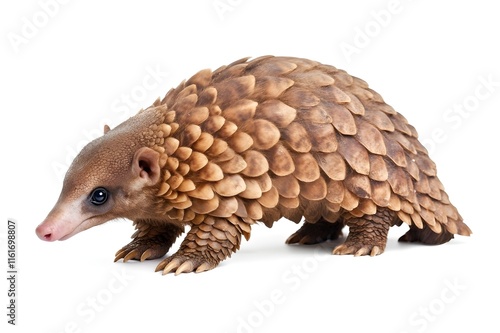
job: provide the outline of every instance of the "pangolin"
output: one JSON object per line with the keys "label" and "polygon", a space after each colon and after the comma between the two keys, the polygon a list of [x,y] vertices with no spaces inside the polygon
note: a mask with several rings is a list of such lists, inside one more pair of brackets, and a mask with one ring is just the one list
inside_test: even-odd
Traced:
{"label": "pangolin", "polygon": [[89,143],[74,160],[65,177],[61,194],[53,209],[35,231],[45,241],[65,240],[79,232],[116,218],[131,219],[136,229],[132,241],[117,252],[115,260],[143,260],[163,257],[186,226],[190,228],[178,251],[158,264],[156,271],[165,273],[202,272],[215,267],[239,248],[242,236],[249,240],[252,225],[259,221],[270,227],[282,217],[298,223],[304,218],[303,226],[287,239],[287,243],[313,244],[338,238],[345,224],[350,228],[344,243],[334,248],[333,254],[378,255],[385,250],[389,227],[408,223],[409,230],[399,241],[438,244],[447,242],[456,234],[468,236],[471,231],[449,200],[426,149],[418,140],[416,130],[362,80],[332,66],[301,58],[265,56],[250,60],[245,58],[214,70],[202,70],[167,93],[165,97],[112,129],[105,125],[104,135]]}

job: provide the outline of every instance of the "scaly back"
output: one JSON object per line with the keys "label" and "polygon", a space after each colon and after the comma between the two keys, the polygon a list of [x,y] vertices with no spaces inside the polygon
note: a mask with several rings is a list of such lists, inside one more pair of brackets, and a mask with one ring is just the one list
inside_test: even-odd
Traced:
{"label": "scaly back", "polygon": [[[160,209],[170,218],[195,224],[208,215],[229,218],[234,215],[250,224],[260,220],[269,226],[282,216],[297,222],[304,216],[307,221],[313,223],[321,218],[334,223],[337,219],[376,214],[377,208],[386,207],[395,212],[401,220],[420,229],[426,225],[437,234],[444,228],[452,234],[470,235],[470,231],[449,199],[436,174],[436,167],[419,141],[416,130],[363,81],[336,68],[305,59],[267,56],[251,60],[243,59],[213,71],[204,69],[168,93],[162,101],[158,101],[152,106],[164,113],[163,124],[157,125],[158,137],[150,143],[162,156],[163,180],[157,195],[165,200],[159,200]],[[242,232],[248,236],[249,228],[241,224]]]}

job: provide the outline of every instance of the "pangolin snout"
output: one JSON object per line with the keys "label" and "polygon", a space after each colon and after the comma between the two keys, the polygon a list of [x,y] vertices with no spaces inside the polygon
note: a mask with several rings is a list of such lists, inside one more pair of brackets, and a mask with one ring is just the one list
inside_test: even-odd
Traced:
{"label": "pangolin snout", "polygon": [[36,229],[36,233],[38,237],[42,240],[47,241],[53,241],[55,240],[52,233],[47,226],[43,223],[41,223]]}

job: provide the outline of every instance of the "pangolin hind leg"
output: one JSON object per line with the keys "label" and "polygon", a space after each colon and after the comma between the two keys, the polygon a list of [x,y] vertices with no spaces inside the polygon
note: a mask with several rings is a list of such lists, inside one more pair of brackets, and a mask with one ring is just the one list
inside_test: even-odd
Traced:
{"label": "pangolin hind leg", "polygon": [[338,246],[333,250],[333,254],[353,254],[356,256],[368,255],[373,256],[378,255],[384,252],[386,246],[388,230],[398,219],[395,213],[389,209],[379,208],[374,215],[365,215],[361,217],[350,217],[346,222],[349,228],[349,233],[344,243]]}
{"label": "pangolin hind leg", "polygon": [[316,244],[330,240],[334,240],[341,236],[342,236],[342,229],[344,225],[343,221],[340,219],[335,222],[331,222],[324,220],[326,219],[321,218],[318,222],[312,223],[305,221],[301,228],[289,237],[286,241],[287,244],[305,244],[307,245]]}
{"label": "pangolin hind leg", "polygon": [[159,258],[165,255],[175,241],[176,238],[184,232],[184,227],[171,224],[163,225],[157,225],[150,221],[138,220],[134,222],[137,230],[131,237],[135,239],[121,249],[115,254],[115,262],[123,258],[124,262],[131,260],[138,260],[142,261],[146,260]]}
{"label": "pangolin hind leg", "polygon": [[445,229],[442,229],[441,233],[437,233],[431,230],[429,226],[425,225],[420,229],[414,225],[411,225],[409,230],[405,234],[399,238],[398,242],[418,242],[429,245],[437,245],[445,243],[449,241],[454,238],[454,235]]}
{"label": "pangolin hind leg", "polygon": [[239,249],[242,232],[248,239],[250,231],[250,226],[233,215],[234,222],[227,219],[208,216],[201,223],[193,225],[176,253],[160,262],[155,271],[163,271],[164,275],[175,271],[176,276],[181,273],[196,272],[203,272],[214,268],[223,260],[231,256],[232,253]]}

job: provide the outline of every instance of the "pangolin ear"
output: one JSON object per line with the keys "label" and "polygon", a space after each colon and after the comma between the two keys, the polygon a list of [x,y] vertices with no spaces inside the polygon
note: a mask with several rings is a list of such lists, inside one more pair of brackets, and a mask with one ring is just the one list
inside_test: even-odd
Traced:
{"label": "pangolin ear", "polygon": [[109,130],[110,132],[110,128],[109,125],[105,124],[104,127],[104,134],[106,134]]}
{"label": "pangolin ear", "polygon": [[135,177],[141,178],[146,184],[150,186],[156,184],[159,180],[161,171],[159,163],[159,153],[150,148],[146,147],[142,147],[136,151],[133,159],[132,166],[132,171]]}

